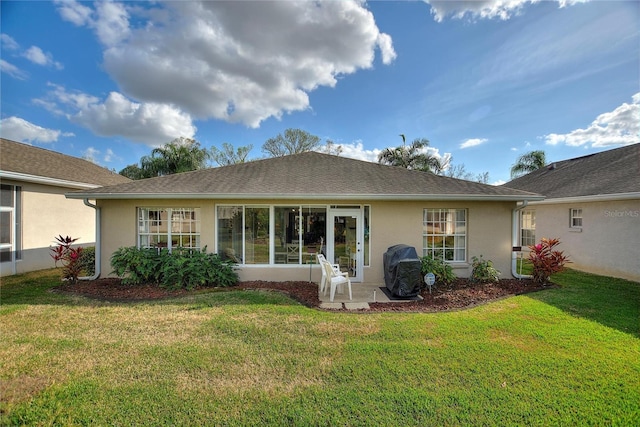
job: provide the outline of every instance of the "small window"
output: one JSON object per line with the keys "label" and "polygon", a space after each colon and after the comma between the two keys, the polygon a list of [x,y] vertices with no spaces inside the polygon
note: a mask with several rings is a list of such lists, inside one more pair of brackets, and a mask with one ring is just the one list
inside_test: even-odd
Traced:
{"label": "small window", "polygon": [[582,209],[576,209],[572,208],[571,210],[570,208],[570,227],[573,228],[582,228],[583,224],[583,222]]}
{"label": "small window", "polygon": [[536,244],[535,231],[535,211],[531,210],[527,210],[522,212],[521,217],[521,246],[530,246]]}

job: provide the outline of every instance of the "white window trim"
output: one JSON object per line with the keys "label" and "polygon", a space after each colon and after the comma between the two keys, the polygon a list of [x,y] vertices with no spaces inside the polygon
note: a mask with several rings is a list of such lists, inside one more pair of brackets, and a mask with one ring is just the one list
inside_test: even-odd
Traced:
{"label": "white window trim", "polygon": [[[447,236],[460,237],[464,237],[464,259],[456,260],[445,260],[443,261],[451,265],[455,268],[457,266],[464,266],[468,265],[468,240],[469,210],[466,208],[424,208],[422,213],[423,217],[422,224],[423,230],[422,234],[424,243],[424,238],[433,235],[425,232],[425,212],[430,210],[434,211],[438,210],[441,211],[454,211],[455,214],[458,211],[465,211],[465,230],[464,234],[444,234],[441,236]],[[429,248],[425,247],[423,242],[422,255],[425,256],[425,252],[428,252]],[[450,250],[454,250],[454,257],[455,259],[456,249],[460,249],[460,247],[456,247],[454,243],[454,247]],[[458,222],[455,219],[454,222]],[[442,249],[446,251],[446,248]]]}
{"label": "white window trim", "polygon": [[[583,221],[584,219],[583,212],[582,208],[570,208],[569,217],[569,225],[570,231],[581,232],[583,228],[584,223]],[[581,225],[574,225],[574,219],[578,219],[579,218],[580,220]],[[579,212],[579,216],[577,214],[578,210]]]}
{"label": "white window trim", "polygon": [[[200,218],[202,210],[200,207],[172,207],[150,206],[139,206],[136,211],[137,219],[136,217],[137,228],[136,233],[137,245],[138,249],[144,247],[149,248],[153,248],[153,247],[141,245],[141,236],[163,235],[166,233],[140,233],[140,211],[144,210],[154,211],[167,210],[167,248],[170,253],[174,248],[172,245],[172,237],[174,234],[179,235],[183,235],[188,233],[173,233],[173,216],[174,210],[177,211],[190,210],[195,213],[197,212],[195,222],[201,222]],[[199,246],[195,247],[190,247],[185,249],[193,249],[198,251],[202,249],[202,235],[201,224],[197,233],[190,233],[198,237]]]}

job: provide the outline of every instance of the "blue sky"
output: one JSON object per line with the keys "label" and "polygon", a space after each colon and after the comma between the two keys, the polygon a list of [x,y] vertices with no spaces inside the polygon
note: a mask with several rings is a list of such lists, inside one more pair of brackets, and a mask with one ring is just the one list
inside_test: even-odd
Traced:
{"label": "blue sky", "polygon": [[409,139],[428,138],[433,154],[453,157],[452,162],[475,174],[489,171],[491,184],[509,181],[509,169],[518,156],[532,150],[545,150],[548,160],[560,160],[640,142],[640,4],[636,1],[579,1],[484,0],[459,2],[430,0],[398,2],[269,2],[147,2],[1,1],[1,136],[90,160],[117,171],[178,136],[193,137],[207,147],[254,145],[249,158],[262,158],[261,144],[289,128],[300,128],[341,145],[345,156],[374,161],[380,150],[402,144],[400,133]]}

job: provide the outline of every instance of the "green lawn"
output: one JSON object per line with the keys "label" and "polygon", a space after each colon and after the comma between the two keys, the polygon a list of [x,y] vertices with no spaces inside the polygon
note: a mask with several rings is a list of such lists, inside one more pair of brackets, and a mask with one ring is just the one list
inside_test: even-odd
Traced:
{"label": "green lawn", "polygon": [[332,313],[306,308],[277,293],[251,291],[207,292],[156,303],[107,303],[63,296],[47,291],[59,281],[54,270],[3,279],[0,291],[0,423],[4,425],[380,425],[636,425],[640,417],[640,284],[570,271],[553,277],[559,288],[504,300],[465,311],[433,314],[389,313],[374,314]]}

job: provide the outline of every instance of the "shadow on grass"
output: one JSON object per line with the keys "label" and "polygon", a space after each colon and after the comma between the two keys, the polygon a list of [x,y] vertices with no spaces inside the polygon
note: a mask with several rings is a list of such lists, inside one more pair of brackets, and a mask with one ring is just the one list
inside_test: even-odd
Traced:
{"label": "shadow on grass", "polygon": [[568,269],[564,272],[553,276],[551,280],[562,288],[536,293],[528,294],[529,297],[554,306],[566,312],[571,315],[584,318],[635,336],[640,338],[640,283],[627,280],[595,275]]}

